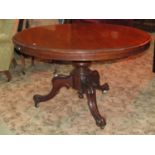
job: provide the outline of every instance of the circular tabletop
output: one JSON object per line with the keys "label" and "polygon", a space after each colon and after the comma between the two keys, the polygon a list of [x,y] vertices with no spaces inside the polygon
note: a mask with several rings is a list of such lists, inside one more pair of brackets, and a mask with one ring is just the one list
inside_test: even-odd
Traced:
{"label": "circular tabletop", "polygon": [[51,60],[82,61],[94,61],[107,60],[118,59],[126,57],[137,54],[146,50],[150,45],[151,40],[151,36],[147,33],[141,30],[131,27],[117,25],[105,24],[89,24],[83,23],[85,24],[73,24],[53,25],[37,27],[26,29],[21,32],[17,33],[13,38],[13,42],[15,46],[20,52],[25,54],[43,59]]}

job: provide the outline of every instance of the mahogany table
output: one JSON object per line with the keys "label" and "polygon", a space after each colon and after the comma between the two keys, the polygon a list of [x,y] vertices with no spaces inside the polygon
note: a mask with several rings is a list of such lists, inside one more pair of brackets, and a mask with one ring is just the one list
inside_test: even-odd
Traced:
{"label": "mahogany table", "polygon": [[61,87],[71,87],[75,89],[78,93],[81,99],[85,93],[87,98],[90,111],[95,120],[97,125],[102,128],[106,125],[106,121],[100,114],[97,106],[96,99],[96,89],[101,90],[102,92],[110,90],[107,83],[100,85],[100,77],[98,71],[93,71],[89,69],[89,65],[90,65],[92,61],[101,61],[114,60],[131,56],[142,52],[149,48],[151,39],[150,35],[143,31],[130,27],[114,25],[106,24],[65,24],[63,25],[55,25],[38,27],[30,28],[16,34],[13,38],[13,42],[15,46],[21,53],[47,60],[53,60],[68,61],[72,62],[74,68],[72,72],[68,76],[64,76],[60,75],[53,77],[52,81],[53,87],[51,91],[46,95],[34,95],[35,107],[38,107],[39,103],[46,101],[54,97],[59,91]]}

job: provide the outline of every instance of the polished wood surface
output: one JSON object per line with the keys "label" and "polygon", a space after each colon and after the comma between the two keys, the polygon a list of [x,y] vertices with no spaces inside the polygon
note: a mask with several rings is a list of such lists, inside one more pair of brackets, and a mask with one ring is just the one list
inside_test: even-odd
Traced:
{"label": "polished wood surface", "polygon": [[57,25],[38,27],[27,29],[17,34],[13,37],[13,41],[17,49],[26,54],[44,59],[62,60],[73,61],[94,61],[114,59],[127,57],[143,51],[149,47],[150,42],[151,38],[150,35],[143,31],[130,27],[117,25],[103,24],[66,24],[62,25]]}
{"label": "polished wood surface", "polygon": [[102,117],[98,110],[96,98],[96,90],[100,90],[102,93],[109,91],[109,85],[106,83],[102,85],[100,83],[100,77],[98,71],[93,71],[89,69],[91,61],[97,61],[102,60],[102,61],[121,58],[127,57],[142,52],[148,48],[150,44],[151,38],[149,34],[140,30],[134,28],[122,26],[102,24],[68,24],[64,25],[58,25],[39,27],[28,29],[16,34],[13,38],[14,46],[23,53],[36,57],[43,59],[68,61],[72,61],[74,68],[70,75],[66,76],[58,75],[53,78],[52,81],[53,88],[51,90],[47,95],[34,95],[33,99],[37,108],[40,102],[43,102],[53,98],[59,91],[63,87],[71,87],[77,91],[80,98],[83,98],[85,93],[87,99],[89,108],[92,115],[96,122],[99,127],[104,128],[106,124],[106,121],[104,117]]}

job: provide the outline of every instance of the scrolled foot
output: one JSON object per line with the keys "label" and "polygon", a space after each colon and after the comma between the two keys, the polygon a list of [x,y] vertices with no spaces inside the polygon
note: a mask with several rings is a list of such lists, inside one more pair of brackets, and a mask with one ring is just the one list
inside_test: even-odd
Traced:
{"label": "scrolled foot", "polygon": [[39,103],[36,103],[35,101],[35,107],[38,108],[39,108]]}
{"label": "scrolled foot", "polygon": [[96,125],[100,127],[102,129],[104,129],[106,125],[106,122],[104,118],[100,118],[102,119],[97,119],[96,121]]}
{"label": "scrolled foot", "polygon": [[35,107],[38,108],[39,106],[40,101],[41,103],[41,96],[39,95],[34,95],[33,99],[35,104]]}
{"label": "scrolled foot", "polygon": [[102,85],[101,88],[103,94],[107,93],[109,90],[110,89],[108,83],[106,83]]}
{"label": "scrolled foot", "polygon": [[72,77],[70,76],[57,76],[59,77],[54,77],[52,80],[53,86],[52,90],[46,95],[34,95],[33,99],[35,103],[35,107],[39,107],[39,103],[42,102],[44,102],[51,99],[59,92],[60,88],[64,87],[64,86],[68,88],[71,86],[72,86]]}
{"label": "scrolled foot", "polygon": [[89,89],[87,89],[86,94],[88,100],[88,104],[90,111],[96,122],[96,125],[103,129],[104,128],[106,124],[106,119],[105,121],[104,117],[101,116],[98,110],[98,109],[96,101],[96,92],[94,88],[93,87],[89,87]]}

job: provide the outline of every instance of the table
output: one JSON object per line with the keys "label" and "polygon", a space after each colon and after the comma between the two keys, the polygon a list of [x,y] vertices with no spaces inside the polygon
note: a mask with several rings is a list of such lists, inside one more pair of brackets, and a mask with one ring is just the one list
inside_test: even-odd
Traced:
{"label": "table", "polygon": [[22,53],[42,59],[49,60],[69,61],[73,63],[74,68],[69,76],[64,76],[60,75],[53,77],[52,81],[53,87],[50,92],[46,95],[34,95],[33,99],[35,103],[35,107],[38,107],[40,102],[43,102],[53,98],[59,91],[63,87],[71,87],[77,91],[81,99],[85,93],[88,101],[88,106],[92,115],[96,122],[97,126],[102,128],[106,125],[106,121],[104,117],[102,117],[98,110],[96,98],[96,91],[97,89],[104,92],[109,90],[109,85],[106,83],[102,85],[100,83],[100,77],[98,71],[94,70],[95,71],[90,70],[89,67],[93,61],[103,61],[114,60],[128,57],[142,52],[149,48],[151,39],[150,35],[143,31],[130,27],[116,25],[104,24],[83,24],[75,24],[53,25],[38,27],[30,28],[16,34],[13,38],[13,42],[16,48]]}

